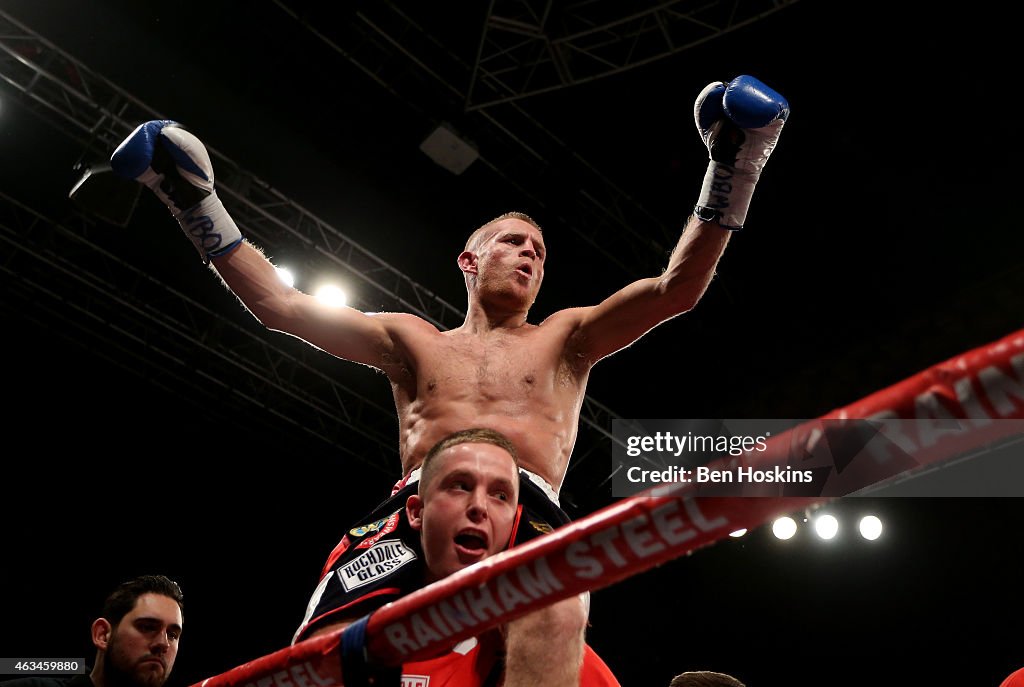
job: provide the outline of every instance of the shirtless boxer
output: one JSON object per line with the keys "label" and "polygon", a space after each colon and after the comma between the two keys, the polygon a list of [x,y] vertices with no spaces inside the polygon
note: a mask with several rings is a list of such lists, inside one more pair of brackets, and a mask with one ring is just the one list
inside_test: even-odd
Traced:
{"label": "shirtless boxer", "polygon": [[[732,231],[743,227],[753,190],[790,111],[785,98],[753,77],[741,76],[728,83],[710,83],[697,97],[694,113],[699,133],[709,150],[710,160],[698,200],[662,275],[633,282],[595,306],[570,308],[555,313],[536,326],[526,321],[543,279],[546,253],[542,234],[537,224],[522,214],[505,214],[476,230],[457,259],[468,289],[468,313],[461,327],[444,332],[414,315],[401,313],[370,314],[326,304],[283,283],[264,254],[243,238],[216,194],[210,157],[200,140],[174,123],[162,120],[141,124],[116,150],[111,161],[116,174],[143,182],[166,204],[196,247],[253,315],[269,329],[292,334],[336,356],[382,370],[392,385],[400,429],[399,451],[405,480],[410,480],[429,448],[445,435],[469,427],[491,427],[509,436],[519,452],[520,464],[555,502],[571,456],[590,369],[600,360],[629,345],[657,325],[691,309],[705,292]],[[567,669],[564,685],[576,684],[585,618],[579,603],[569,599],[511,624],[507,638],[510,664],[522,652],[543,673]],[[547,636],[580,639],[547,644]],[[551,665],[538,664],[537,656],[545,656]]]}

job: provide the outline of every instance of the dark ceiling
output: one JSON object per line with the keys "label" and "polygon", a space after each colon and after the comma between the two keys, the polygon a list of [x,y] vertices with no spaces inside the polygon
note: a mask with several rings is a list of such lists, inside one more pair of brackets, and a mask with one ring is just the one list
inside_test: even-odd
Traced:
{"label": "dark ceiling", "polygon": [[[260,328],[204,266],[155,199],[144,193],[126,227],[87,214],[67,197],[81,164],[101,164],[130,127],[154,115],[188,124],[214,151],[226,205],[275,262],[293,264],[305,289],[322,273],[348,280],[362,309],[403,309],[345,268],[344,250],[362,247],[371,278],[413,287],[447,324],[465,305],[465,291],[454,260],[471,229],[508,209],[528,212],[544,226],[551,257],[534,322],[563,307],[595,303],[630,281],[661,269],[699,190],[707,155],[692,125],[692,100],[707,82],[750,72],[787,96],[793,112],[754,196],[746,230],[735,236],[702,303],[596,367],[588,391],[591,402],[562,495],[577,517],[610,503],[610,418],[814,418],[943,360],[1019,329],[1024,234],[1015,227],[1012,82],[999,71],[1009,23],[998,3],[972,4],[972,12],[900,14],[887,3],[765,2],[635,3],[638,15],[659,4],[677,50],[604,76],[582,52],[566,67],[579,81],[558,87],[538,68],[535,82],[550,90],[488,105],[486,83],[468,92],[485,19],[544,3],[456,3],[176,2],[6,0],[0,86],[1,228],[0,258],[8,395],[3,579],[6,620],[0,655],[87,654],[86,628],[105,588],[131,574],[159,570],[180,577],[189,599],[189,620],[176,682],[187,685],[287,644],[338,529],[374,504],[398,476],[393,405],[383,377]],[[989,685],[1024,662],[1021,631],[1009,621],[1022,610],[1018,566],[1022,517],[1014,499],[844,499],[846,513],[873,506],[891,518],[891,535],[874,547],[849,540],[828,550],[800,540],[781,547],[762,532],[727,542],[595,594],[591,642],[626,685],[666,685],[675,672],[706,667],[735,673],[750,685],[891,682]],[[442,122],[476,145],[481,157],[458,176],[433,163],[418,146]],[[553,3],[548,29],[558,35],[626,15],[621,2]],[[98,174],[87,187],[111,207],[127,190]],[[272,214],[283,206],[295,223],[260,222],[254,207]],[[50,81],[73,85],[81,97],[48,89]],[[687,34],[685,12],[703,19]]]}

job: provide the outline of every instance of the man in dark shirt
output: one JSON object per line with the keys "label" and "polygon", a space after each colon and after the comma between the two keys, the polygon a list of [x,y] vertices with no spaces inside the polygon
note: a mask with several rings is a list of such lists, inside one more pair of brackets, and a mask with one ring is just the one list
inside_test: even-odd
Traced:
{"label": "man in dark shirt", "polygon": [[171,673],[177,655],[183,622],[183,595],[177,583],[162,575],[145,575],[122,583],[106,598],[101,615],[91,625],[91,637],[97,653],[90,673],[64,677],[38,676],[19,678],[3,682],[4,687],[162,687]]}

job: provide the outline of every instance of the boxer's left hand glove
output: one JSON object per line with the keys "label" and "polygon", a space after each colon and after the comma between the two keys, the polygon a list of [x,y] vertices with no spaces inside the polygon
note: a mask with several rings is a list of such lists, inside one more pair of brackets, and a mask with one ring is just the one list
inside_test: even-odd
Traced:
{"label": "boxer's left hand glove", "polygon": [[743,75],[728,83],[714,82],[705,87],[695,102],[694,115],[698,131],[709,150],[710,160],[695,212],[701,220],[717,220],[721,227],[735,230],[743,227],[755,185],[768,158],[776,145],[782,128],[790,112],[787,99],[752,76]]}
{"label": "boxer's left hand glove", "polygon": [[111,157],[112,170],[121,177],[137,180],[152,190],[169,209],[206,262],[211,258],[227,254],[242,242],[241,233],[214,191],[214,174],[208,151],[200,140],[177,123],[169,120],[153,120],[140,125],[120,144]]}

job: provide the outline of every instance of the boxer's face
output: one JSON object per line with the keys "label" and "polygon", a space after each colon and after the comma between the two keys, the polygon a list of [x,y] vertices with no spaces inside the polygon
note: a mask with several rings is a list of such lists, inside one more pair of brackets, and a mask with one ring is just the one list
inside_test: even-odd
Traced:
{"label": "boxer's face", "polygon": [[459,260],[461,269],[473,278],[478,298],[486,302],[494,301],[499,303],[528,309],[535,302],[544,277],[546,249],[541,231],[534,226],[520,219],[507,218],[489,225],[478,241],[474,241],[474,249],[463,253]]}

